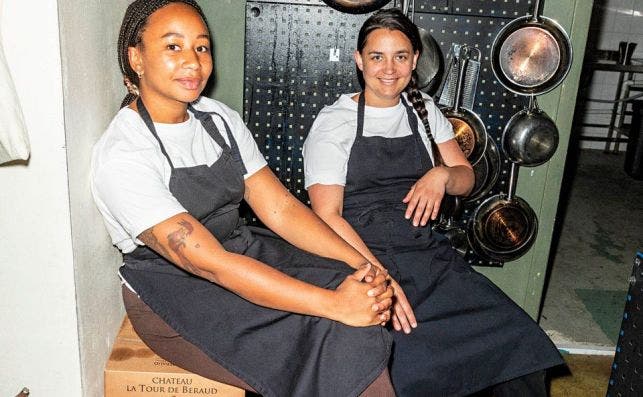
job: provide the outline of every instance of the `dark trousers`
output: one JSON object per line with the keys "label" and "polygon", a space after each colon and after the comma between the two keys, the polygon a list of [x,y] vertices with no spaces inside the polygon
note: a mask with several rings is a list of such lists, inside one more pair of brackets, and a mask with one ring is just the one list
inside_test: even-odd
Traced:
{"label": "dark trousers", "polygon": [[547,397],[548,395],[546,380],[546,370],[541,370],[501,383],[493,386],[481,392],[475,394],[470,397]]}
{"label": "dark trousers", "polygon": [[[245,382],[211,359],[197,347],[184,339],[156,314],[134,293],[123,285],[122,292],[125,307],[133,327],[141,339],[159,356],[178,366],[196,374],[253,392],[253,388]],[[393,387],[391,383],[387,368],[362,393],[359,397],[394,397]]]}

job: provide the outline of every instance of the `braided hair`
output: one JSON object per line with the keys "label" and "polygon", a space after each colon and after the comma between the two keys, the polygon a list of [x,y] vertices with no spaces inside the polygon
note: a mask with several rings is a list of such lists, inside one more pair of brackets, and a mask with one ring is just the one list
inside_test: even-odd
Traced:
{"label": "braided hair", "polygon": [[198,12],[207,27],[207,20],[202,10],[195,0],[136,0],[128,6],[122,22],[118,40],[118,61],[123,76],[124,84],[127,88],[128,92],[121,104],[121,107],[125,107],[135,100],[139,94],[138,87],[140,80],[138,75],[129,64],[128,47],[142,46],[142,36],[150,16],[156,11],[172,3],[182,3],[190,6]]}
{"label": "braided hair", "polygon": [[[357,50],[361,53],[366,45],[368,35],[375,30],[380,29],[387,29],[401,32],[408,38],[412,45],[413,51],[421,55],[423,47],[418,28],[402,11],[396,8],[382,9],[375,13],[366,20],[362,26],[359,32],[357,44]],[[413,69],[410,82],[404,90],[414,109],[419,116],[425,128],[426,133],[429,139],[433,155],[434,166],[444,165],[444,163],[433,135],[428,120],[428,112],[426,108],[424,100],[420,91],[417,87],[418,73]],[[357,68],[359,82],[364,88],[365,82],[361,71]]]}

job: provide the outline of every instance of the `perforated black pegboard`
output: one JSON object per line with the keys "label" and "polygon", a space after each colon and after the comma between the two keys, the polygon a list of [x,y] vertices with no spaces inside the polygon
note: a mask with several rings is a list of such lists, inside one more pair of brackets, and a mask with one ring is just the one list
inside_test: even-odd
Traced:
{"label": "perforated black pegboard", "polygon": [[341,94],[359,90],[352,56],[359,28],[368,15],[352,15],[339,12],[320,3],[315,5],[287,4],[268,2],[247,2],[245,83],[244,90],[244,116],[258,144],[270,166],[289,190],[304,202],[309,203],[304,187],[302,145],[315,117],[324,106],[333,103]]}
{"label": "perforated black pegboard", "polygon": [[466,15],[485,16],[507,18],[513,18],[525,15],[529,8],[525,6],[531,3],[527,0],[431,0],[415,0],[415,8],[416,12],[423,12],[430,13],[441,12],[456,15]]}
{"label": "perforated black pegboard", "polygon": [[622,323],[608,387],[607,397],[638,397],[643,395],[643,277],[643,253],[639,252],[635,259],[625,306]]}
{"label": "perforated black pegboard", "polygon": [[[304,202],[309,204],[304,184],[302,145],[314,118],[324,105],[332,104],[340,94],[359,91],[352,54],[360,26],[369,15],[355,15],[338,12],[318,0],[262,0],[246,2],[246,35],[244,101],[244,117],[269,165],[291,192]],[[468,44],[479,48],[483,54],[474,111],[480,115],[490,136],[499,144],[503,128],[509,118],[527,104],[526,100],[504,89],[493,76],[489,58],[492,43],[499,30],[516,17],[529,14],[532,0],[416,0],[414,21],[433,35],[446,56],[452,43]],[[466,203],[463,217],[457,221],[463,227],[473,211],[486,197],[507,189],[510,164],[503,156],[501,173],[497,183],[488,195],[475,202]],[[471,264],[493,266],[501,264],[482,260],[470,251],[466,256]],[[245,217],[250,224],[258,222],[249,212]],[[398,4],[392,0],[389,6]]]}

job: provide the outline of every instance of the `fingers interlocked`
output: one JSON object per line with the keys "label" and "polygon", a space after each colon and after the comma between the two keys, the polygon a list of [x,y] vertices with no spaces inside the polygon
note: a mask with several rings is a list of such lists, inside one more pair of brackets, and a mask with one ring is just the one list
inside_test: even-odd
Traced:
{"label": "fingers interlocked", "polygon": [[391,318],[391,310],[393,302],[394,291],[390,284],[390,275],[383,273],[379,273],[370,284],[374,287],[368,291],[368,296],[375,297],[376,301],[372,307],[373,311],[379,313],[379,318],[381,321],[381,325],[385,325]]}

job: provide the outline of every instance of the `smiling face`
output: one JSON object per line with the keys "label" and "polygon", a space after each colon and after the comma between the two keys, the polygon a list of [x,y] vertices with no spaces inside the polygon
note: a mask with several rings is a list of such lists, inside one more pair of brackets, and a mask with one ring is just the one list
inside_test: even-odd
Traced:
{"label": "smiling face", "polygon": [[386,107],[395,106],[399,101],[400,96],[410,81],[412,73],[416,66],[418,53],[414,52],[412,44],[405,34],[397,30],[392,30],[384,28],[379,28],[368,34],[364,47],[361,51],[356,51],[354,55],[357,66],[362,72],[365,84],[364,91],[367,105],[377,107]]}
{"label": "smiling face", "polygon": [[187,104],[196,100],[204,88],[213,69],[210,38],[207,26],[194,8],[182,3],[172,3],[154,12],[148,19],[143,32],[141,45],[129,48],[128,52],[130,64],[134,71],[140,74],[139,88],[141,97],[152,114],[164,111],[171,113],[176,110],[185,109]]}

